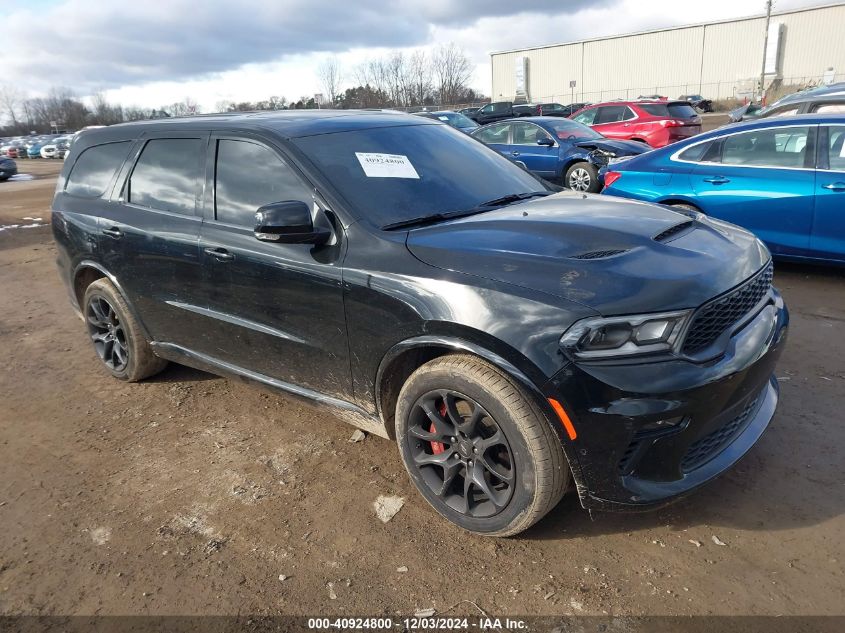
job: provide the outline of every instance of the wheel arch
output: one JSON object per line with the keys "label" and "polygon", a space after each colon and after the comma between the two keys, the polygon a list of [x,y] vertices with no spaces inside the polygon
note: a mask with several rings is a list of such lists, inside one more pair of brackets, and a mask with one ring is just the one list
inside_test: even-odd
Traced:
{"label": "wheel arch", "polygon": [[[394,417],[398,396],[402,386],[416,369],[435,358],[449,354],[462,353],[476,356],[490,363],[510,377],[532,397],[561,443],[577,491],[582,502],[586,495],[587,487],[574,444],[568,437],[551,404],[535,380],[528,375],[539,369],[525,371],[509,359],[481,344],[453,335],[420,335],[401,341],[389,349],[379,365],[375,385],[375,396],[377,413],[391,439],[396,440]],[[525,363],[532,364],[526,358]]]}
{"label": "wheel arch", "polygon": [[694,200],[682,196],[674,195],[655,201],[661,204],[669,206],[680,204],[691,206],[696,208],[699,212],[704,213],[699,204]]}
{"label": "wheel arch", "polygon": [[144,335],[149,340],[153,340],[139,313],[116,277],[101,264],[91,260],[83,260],[77,264],[71,277],[71,285],[73,297],[83,319],[84,313],[83,298],[86,290],[90,284],[99,279],[107,279],[113,284],[124,300],[132,313],[132,315],[140,327]]}

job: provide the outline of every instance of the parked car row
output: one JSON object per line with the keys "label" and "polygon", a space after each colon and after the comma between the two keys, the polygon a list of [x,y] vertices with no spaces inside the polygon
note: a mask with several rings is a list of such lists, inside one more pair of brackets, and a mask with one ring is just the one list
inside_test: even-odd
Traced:
{"label": "parked car row", "polygon": [[53,158],[64,159],[69,151],[74,135],[66,134],[50,134],[19,137],[0,140],[0,156],[9,158],[18,159],[26,158],[30,159],[45,158]]}
{"label": "parked car row", "polygon": [[790,94],[765,107],[758,103],[751,102],[732,110],[729,114],[731,122],[737,122],[753,119],[795,115],[800,114],[830,114],[845,113],[845,81]]}

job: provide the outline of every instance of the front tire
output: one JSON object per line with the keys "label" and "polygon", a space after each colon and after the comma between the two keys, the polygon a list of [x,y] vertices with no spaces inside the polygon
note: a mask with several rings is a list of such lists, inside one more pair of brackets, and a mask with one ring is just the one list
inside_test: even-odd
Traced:
{"label": "front tire", "polygon": [[579,162],[570,166],[567,170],[564,177],[564,186],[575,191],[587,193],[596,193],[600,191],[598,172],[597,168],[589,162]]}
{"label": "front tire", "polygon": [[396,430],[401,456],[412,481],[422,495],[437,512],[460,527],[481,535],[502,537],[517,534],[537,522],[559,502],[569,482],[569,471],[560,442],[543,413],[528,395],[502,371],[485,361],[471,355],[449,355],[430,361],[415,371],[401,389],[396,410]]}
{"label": "front tire", "polygon": [[129,382],[137,382],[162,371],[167,366],[167,361],[155,356],[149,343],[144,336],[140,326],[120,293],[108,279],[98,279],[90,284],[85,292],[83,300],[83,313],[88,331],[96,353],[106,370],[115,378]]}

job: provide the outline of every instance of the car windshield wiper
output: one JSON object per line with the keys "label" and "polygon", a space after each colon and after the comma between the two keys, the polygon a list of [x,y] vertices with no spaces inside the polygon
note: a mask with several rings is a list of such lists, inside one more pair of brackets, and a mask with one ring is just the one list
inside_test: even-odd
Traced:
{"label": "car windshield wiper", "polygon": [[381,226],[382,230],[393,230],[418,226],[434,223],[451,219],[455,219],[472,215],[504,206],[520,201],[535,197],[551,195],[554,191],[536,191],[517,194],[511,194],[485,202],[466,210],[457,211],[442,213],[438,213],[400,221]]}

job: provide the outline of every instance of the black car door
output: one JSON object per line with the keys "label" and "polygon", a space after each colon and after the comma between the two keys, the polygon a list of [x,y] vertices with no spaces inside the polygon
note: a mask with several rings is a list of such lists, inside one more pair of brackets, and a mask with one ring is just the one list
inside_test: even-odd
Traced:
{"label": "black car door", "polygon": [[209,190],[205,200],[205,221],[202,228],[200,246],[206,296],[204,337],[199,351],[221,361],[264,376],[348,400],[352,397],[340,263],[344,246],[339,224],[329,245],[285,244],[257,240],[254,234],[256,209],[266,204],[284,201],[305,201],[315,214],[324,214],[313,189],[279,148],[257,137],[212,135],[208,160]]}
{"label": "black car door", "polygon": [[198,241],[202,219],[198,205],[202,197],[208,131],[144,135],[121,171],[113,196],[113,203],[103,210],[98,221],[100,250],[103,263],[116,277],[134,305],[154,340],[190,347],[196,344],[199,316],[183,307],[196,303],[201,275]]}

